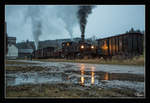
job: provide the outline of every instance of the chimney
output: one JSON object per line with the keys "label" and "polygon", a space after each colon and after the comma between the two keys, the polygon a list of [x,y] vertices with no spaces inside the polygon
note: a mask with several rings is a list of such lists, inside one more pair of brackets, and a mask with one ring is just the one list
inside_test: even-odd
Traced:
{"label": "chimney", "polygon": [[84,41],[84,34],[82,32],[81,37],[83,43]]}

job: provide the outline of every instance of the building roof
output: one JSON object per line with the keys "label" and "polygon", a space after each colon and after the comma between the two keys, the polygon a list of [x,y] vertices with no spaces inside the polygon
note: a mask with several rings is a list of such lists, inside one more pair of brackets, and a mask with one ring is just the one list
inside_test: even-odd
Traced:
{"label": "building roof", "polygon": [[20,42],[22,43],[17,43],[17,47],[20,49],[34,49],[34,42],[27,42],[29,43],[25,42]]}
{"label": "building roof", "polygon": [[33,51],[33,49],[19,49],[18,52],[21,53],[32,53]]}
{"label": "building roof", "polygon": [[8,44],[8,48],[13,46],[18,49],[16,45],[14,44]]}
{"label": "building roof", "polygon": [[16,41],[16,37],[8,37],[8,39],[15,39]]}
{"label": "building roof", "polygon": [[136,34],[143,35],[140,33],[125,33],[123,34],[119,34],[106,37],[97,39],[97,42],[99,40],[106,39],[114,37],[126,35],[131,35]]}

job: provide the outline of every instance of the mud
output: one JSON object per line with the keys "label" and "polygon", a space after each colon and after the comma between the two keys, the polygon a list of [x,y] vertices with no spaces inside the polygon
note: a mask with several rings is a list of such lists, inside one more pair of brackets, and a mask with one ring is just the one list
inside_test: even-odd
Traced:
{"label": "mud", "polygon": [[[129,89],[133,91],[137,94],[144,96],[145,93],[144,88],[145,83],[144,80],[144,67],[126,66],[120,66],[114,65],[116,66],[106,65],[100,65],[77,63],[64,63],[60,62],[60,63],[51,62],[27,61],[21,61],[26,63],[31,62],[37,63],[35,64],[19,64],[21,65],[16,64],[10,65],[12,64],[7,65],[6,63],[7,70],[6,68],[6,87],[23,85],[34,84],[34,85],[43,84],[56,85],[62,83],[62,84],[66,84],[68,83],[73,85],[68,88],[76,89],[74,88],[86,89],[86,87],[92,87],[107,89],[111,89],[115,88],[120,89]],[[81,88],[78,86],[81,86],[85,88]],[[10,68],[12,67],[13,69]],[[66,88],[61,88],[64,89]]]}
{"label": "mud", "polygon": [[[109,88],[101,88],[94,86],[90,86],[90,87],[78,85],[67,83],[49,84],[45,84],[46,83],[42,84],[27,84],[15,86],[8,86],[6,89],[6,98],[14,97],[21,98],[21,97],[32,98],[34,97],[38,98],[42,97],[47,98],[103,98],[118,97],[116,98],[125,97],[138,97],[137,93],[133,90],[131,89],[127,89]],[[140,95],[140,97],[143,97],[143,95]]]}

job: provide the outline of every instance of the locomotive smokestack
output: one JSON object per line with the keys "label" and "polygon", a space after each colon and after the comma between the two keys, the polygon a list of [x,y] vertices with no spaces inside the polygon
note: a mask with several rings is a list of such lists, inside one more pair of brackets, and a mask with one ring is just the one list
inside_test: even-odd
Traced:
{"label": "locomotive smokestack", "polygon": [[84,37],[85,29],[87,22],[87,18],[90,13],[92,13],[92,9],[96,6],[79,6],[79,9],[77,13],[79,15],[77,16],[79,21],[81,33],[81,38],[84,43]]}
{"label": "locomotive smokestack", "polygon": [[81,37],[82,42],[84,42],[84,34],[82,32]]}

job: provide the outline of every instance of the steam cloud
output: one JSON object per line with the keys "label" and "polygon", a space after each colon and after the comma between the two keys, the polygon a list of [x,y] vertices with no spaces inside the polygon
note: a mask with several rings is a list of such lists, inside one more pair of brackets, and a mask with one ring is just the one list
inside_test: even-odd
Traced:
{"label": "steam cloud", "polygon": [[79,10],[78,11],[77,16],[79,20],[80,28],[82,34],[83,36],[85,32],[85,28],[87,23],[87,19],[88,15],[92,13],[92,9],[96,6],[79,6]]}
{"label": "steam cloud", "polygon": [[38,48],[39,36],[41,35],[42,31],[42,24],[40,14],[40,7],[36,6],[28,6],[27,12],[28,14],[27,13],[26,17],[30,17],[31,18],[32,30],[33,37],[35,41],[35,46],[37,50]]}
{"label": "steam cloud", "polygon": [[58,9],[57,13],[58,17],[62,19],[65,24],[65,28],[68,32],[72,40],[73,36],[73,29],[76,25],[78,23],[76,13],[77,15],[78,7],[79,6],[57,6],[57,11]]}
{"label": "steam cloud", "polygon": [[[49,9],[48,6],[45,6],[45,9],[44,6],[28,6],[27,10],[27,14],[25,18],[31,18],[32,32],[35,43],[36,49],[38,49],[38,46],[39,38],[42,34],[43,32],[44,34],[46,33],[45,30],[48,30],[48,34],[54,34],[52,35],[59,34],[63,31],[59,31],[63,28],[65,28],[68,33],[72,39],[73,37],[73,29],[78,22],[77,20],[77,16],[76,15],[78,10],[78,6],[51,6]],[[64,23],[64,25],[61,24],[56,26],[57,23],[58,25],[60,21]],[[45,25],[42,25],[43,24]]]}
{"label": "steam cloud", "polygon": [[[73,29],[79,21],[81,32],[83,34],[84,34],[86,25],[87,23],[87,18],[90,13],[92,13],[92,8],[93,10],[94,6],[62,6],[58,5],[60,6],[50,6],[52,7],[44,6],[28,6],[27,10],[27,14],[25,18],[31,18],[32,32],[35,43],[36,49],[38,49],[38,47],[39,37],[43,34],[41,33],[47,34],[51,34],[56,35],[54,34],[59,34],[63,31],[59,31],[64,29],[61,28],[65,28],[66,30],[69,34],[72,39],[73,37]],[[64,25],[61,24],[63,22]],[[47,32],[44,31],[48,30],[47,31]],[[60,26],[59,24],[60,23]]]}

